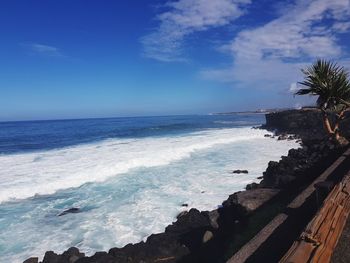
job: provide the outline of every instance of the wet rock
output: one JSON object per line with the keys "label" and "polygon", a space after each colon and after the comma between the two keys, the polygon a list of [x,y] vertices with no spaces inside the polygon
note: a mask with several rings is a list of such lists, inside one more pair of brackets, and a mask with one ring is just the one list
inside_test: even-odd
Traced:
{"label": "wet rock", "polygon": [[254,182],[250,184],[249,183],[246,187],[246,190],[250,190],[258,188],[259,184],[258,184]]}
{"label": "wet rock", "polygon": [[121,262],[119,263],[126,262],[132,262],[130,261],[117,261],[113,256],[106,252],[96,252],[93,256],[89,257],[85,257],[81,259],[78,260],[78,263],[114,263]]}
{"label": "wet rock", "polygon": [[203,236],[202,241],[202,243],[206,243],[214,237],[213,233],[210,231],[206,231]]}
{"label": "wet rock", "polygon": [[[94,255],[94,261],[90,262],[97,262],[95,258],[102,258],[106,261],[98,261],[99,262],[114,262],[118,263],[143,262],[175,262],[182,257],[188,254],[189,252],[188,248],[178,242],[176,237],[165,233],[158,234],[153,234],[147,238],[146,242],[141,242],[134,244],[129,244],[122,248],[113,248],[109,250],[108,255],[104,254]],[[114,261],[107,261],[112,259]]]}
{"label": "wet rock", "polygon": [[47,251],[44,256],[42,263],[69,263],[69,261],[68,260],[64,260],[61,256],[57,254],[52,251]]}
{"label": "wet rock", "polygon": [[177,215],[177,219],[178,219],[183,216],[187,214],[189,212],[187,211],[183,211],[181,212]]}
{"label": "wet rock", "polygon": [[69,258],[69,262],[72,263],[74,263],[80,259],[81,258],[75,255],[73,255]]}
{"label": "wet rock", "polygon": [[210,227],[210,223],[209,216],[205,213],[193,208],[186,213],[178,217],[178,220],[171,225],[167,226],[165,230],[165,233],[170,233],[178,235],[182,234],[189,231],[190,230],[195,228]]}
{"label": "wet rock", "polygon": [[[277,129],[280,134],[283,133],[295,134],[303,138],[316,138],[314,137],[321,138],[326,135],[323,128],[322,119],[322,115],[320,111],[315,109],[311,109],[307,110],[289,110],[277,112],[269,113],[265,115],[266,119],[266,123],[265,128],[273,130]],[[282,136],[281,139],[288,139],[288,137]]]}
{"label": "wet rock", "polygon": [[290,149],[288,153],[288,156],[292,158],[298,158],[302,159],[303,158],[307,158],[308,154],[307,153],[307,148],[305,149],[306,148],[302,148],[298,149]]}
{"label": "wet rock", "polygon": [[238,174],[242,174],[240,173],[247,174],[248,174],[248,170],[235,170],[231,173]]}
{"label": "wet rock", "polygon": [[29,258],[22,263],[38,263],[38,257],[33,257]]}
{"label": "wet rock", "polygon": [[296,177],[291,175],[286,175],[278,177],[278,182],[277,182],[279,186],[280,187],[284,187],[291,183],[292,182],[296,179]]}
{"label": "wet rock", "polygon": [[79,259],[84,257],[85,255],[84,253],[80,253],[79,249],[75,247],[72,247],[70,248],[61,255],[69,260],[69,263],[74,263]]}
{"label": "wet rock", "polygon": [[84,253],[80,253],[78,249],[74,247],[71,247],[60,255],[57,254],[52,251],[48,251],[46,252],[43,260],[42,263],[74,263],[78,261],[79,259],[84,258],[85,254]]}
{"label": "wet rock", "polygon": [[282,135],[278,136],[278,140],[287,140],[288,139],[288,135],[286,134],[280,134]]}
{"label": "wet rock", "polygon": [[289,135],[287,139],[288,140],[297,140],[298,138],[298,136],[291,134],[293,135]]}
{"label": "wet rock", "polygon": [[[219,227],[218,220],[220,216],[218,209],[217,209],[210,211],[208,214],[211,227],[215,228],[213,229],[218,229]],[[222,206],[219,207],[222,208]]]}
{"label": "wet rock", "polygon": [[73,208],[68,209],[59,214],[58,216],[62,216],[70,213],[78,213],[82,211],[78,208],[73,207]]}
{"label": "wet rock", "polygon": [[254,211],[255,210],[278,193],[280,191],[276,189],[261,188],[250,190],[238,192],[230,196],[228,200],[231,204],[234,204],[242,206],[248,212]]}

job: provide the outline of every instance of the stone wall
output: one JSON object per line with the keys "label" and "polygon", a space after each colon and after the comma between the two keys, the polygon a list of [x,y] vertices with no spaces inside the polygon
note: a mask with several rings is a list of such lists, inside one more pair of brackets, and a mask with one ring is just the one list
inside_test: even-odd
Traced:
{"label": "stone wall", "polygon": [[322,116],[320,111],[316,109],[305,109],[301,110],[290,110],[277,112],[273,112],[265,115],[266,119],[266,123],[264,128],[269,129],[278,130],[278,132],[282,132],[293,133],[298,135],[302,137],[307,136],[317,137],[318,138],[323,137],[326,135],[323,128]]}

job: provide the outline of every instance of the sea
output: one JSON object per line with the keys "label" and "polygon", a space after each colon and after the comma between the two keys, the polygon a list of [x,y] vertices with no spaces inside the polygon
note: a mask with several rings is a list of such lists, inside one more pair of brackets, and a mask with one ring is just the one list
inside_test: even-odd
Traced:
{"label": "sea", "polygon": [[[297,141],[280,141],[263,136],[269,131],[252,128],[265,123],[265,116],[261,114],[231,114],[227,115],[209,115],[119,118],[38,121],[0,122],[0,262],[22,262],[29,257],[34,256],[41,258],[48,249],[60,254],[73,245],[88,255],[144,240],[151,234],[163,232],[166,226],[174,222],[180,212],[194,208],[201,210],[211,210],[217,208],[230,194],[244,189],[247,184],[259,181],[270,160],[277,161],[292,148],[299,148]],[[61,216],[57,216],[69,208],[79,208],[79,213],[71,213]],[[249,170],[249,174],[232,174],[235,169]]]}

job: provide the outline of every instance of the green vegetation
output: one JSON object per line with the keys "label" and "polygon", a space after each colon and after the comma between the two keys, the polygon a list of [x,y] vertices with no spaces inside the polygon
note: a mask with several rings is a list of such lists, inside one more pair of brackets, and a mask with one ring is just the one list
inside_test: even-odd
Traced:
{"label": "green vegetation", "polygon": [[[319,59],[312,65],[302,70],[304,77],[304,81],[298,83],[306,87],[298,90],[295,95],[306,95],[306,94],[318,96],[317,103],[318,108],[322,111],[323,121],[326,132],[338,142],[343,144],[348,142],[340,135],[339,127],[339,123],[344,117],[344,113],[350,106],[350,88],[349,73],[341,66],[333,62]],[[334,118],[330,118],[333,114]]]}

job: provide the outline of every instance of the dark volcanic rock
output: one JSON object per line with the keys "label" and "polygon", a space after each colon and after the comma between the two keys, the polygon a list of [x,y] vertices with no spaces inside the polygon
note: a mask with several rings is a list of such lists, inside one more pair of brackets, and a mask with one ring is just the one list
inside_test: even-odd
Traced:
{"label": "dark volcanic rock", "polygon": [[38,263],[38,258],[36,257],[32,257],[28,259],[23,262],[24,263]]}
{"label": "dark volcanic rock", "polygon": [[62,258],[61,256],[57,254],[52,251],[47,251],[44,256],[44,258],[42,262],[43,263],[59,263],[68,262],[66,261],[62,261],[65,260],[60,258]]}
{"label": "dark volcanic rock", "polygon": [[214,236],[214,234],[210,231],[206,231],[203,236],[202,241],[204,243],[206,243],[211,240]]}
{"label": "dark volcanic rock", "polygon": [[174,262],[185,255],[187,255],[189,252],[188,248],[182,245],[174,239],[168,235],[163,233],[159,234],[154,234],[149,237],[146,242],[141,242],[133,245],[129,244],[123,248],[114,248],[109,251],[108,255],[112,257],[115,261],[111,261],[114,262]]}
{"label": "dark volcanic rock", "polygon": [[[290,110],[277,112],[273,112],[265,115],[266,119],[266,124],[263,128],[276,131],[285,135],[286,133],[299,135],[303,138],[316,138],[321,139],[326,135],[323,128],[322,123],[322,117],[320,111],[313,109],[308,110]],[[282,135],[281,139],[287,139],[288,137]]]}
{"label": "dark volcanic rock", "polygon": [[181,212],[177,215],[177,219],[187,214],[189,212],[187,211],[183,211]]}
{"label": "dark volcanic rock", "polygon": [[286,188],[288,185],[301,177],[305,176],[305,172],[308,169],[321,163],[324,159],[340,150],[340,146],[337,145],[328,139],[326,138],[322,140],[303,140],[302,148],[289,150],[288,156],[282,156],[280,162],[270,161],[266,170],[263,174],[263,179],[259,186],[260,187]]}
{"label": "dark volcanic rock", "polygon": [[239,174],[243,173],[244,174],[248,174],[248,170],[235,170],[231,173]]}
{"label": "dark volcanic rock", "polygon": [[246,190],[250,190],[258,188],[259,184],[254,182],[250,184],[249,183],[246,187]]}
{"label": "dark volcanic rock", "polygon": [[106,252],[98,252],[93,255],[94,256],[82,258],[75,262],[76,263],[106,263],[129,262],[133,262],[131,261],[119,260],[119,261],[114,257],[108,253]]}
{"label": "dark volcanic rock", "polygon": [[286,134],[282,134],[278,136],[278,140],[287,140],[288,139],[288,135]]}
{"label": "dark volcanic rock", "polygon": [[273,189],[263,188],[259,188],[257,189],[249,190],[235,193],[229,196],[228,200],[224,202],[226,202],[226,204],[237,205],[238,205],[244,208],[247,212],[251,212],[259,207],[264,203],[269,200],[279,192],[279,190]]}
{"label": "dark volcanic rock", "polygon": [[70,213],[78,213],[82,211],[78,208],[73,208],[75,207],[68,209],[59,214],[58,216],[62,216]]}
{"label": "dark volcanic rock", "polygon": [[204,212],[200,212],[199,210],[192,208],[192,209],[182,216],[179,217],[178,220],[171,225],[167,226],[165,230],[165,233],[169,233],[173,235],[180,235],[185,233],[188,232],[193,229],[197,228],[210,227],[210,221],[208,215]]}
{"label": "dark volcanic rock", "polygon": [[75,247],[72,247],[70,248],[62,254],[62,256],[68,259],[70,263],[76,262],[79,259],[84,257],[85,255],[84,253],[80,253],[79,249]]}
{"label": "dark volcanic rock", "polygon": [[52,251],[48,251],[46,252],[43,260],[42,263],[72,263],[79,262],[77,261],[85,256],[85,254],[84,253],[80,253],[78,249],[74,247],[71,247],[60,255],[57,254]]}
{"label": "dark volcanic rock", "polygon": [[167,227],[164,233],[150,235],[145,242],[140,242],[136,244],[129,244],[122,248],[113,248],[108,252],[99,252],[90,257],[86,257],[76,248],[71,248],[59,255],[51,251],[46,252],[43,263],[93,263],[136,262],[176,262],[183,257],[191,253],[189,251],[195,251],[208,242],[213,238],[215,229],[214,227],[220,214],[213,212],[201,212],[196,209],[191,209],[190,211],[182,212],[178,217],[177,221]]}

